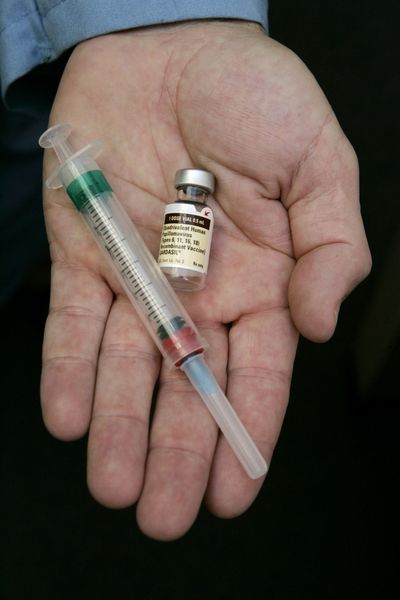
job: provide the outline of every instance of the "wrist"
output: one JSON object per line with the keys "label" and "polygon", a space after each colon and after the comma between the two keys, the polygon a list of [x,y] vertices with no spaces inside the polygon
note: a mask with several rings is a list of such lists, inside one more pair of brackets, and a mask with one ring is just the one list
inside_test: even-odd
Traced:
{"label": "wrist", "polygon": [[265,33],[265,30],[261,23],[242,19],[228,18],[210,18],[208,19],[195,19],[180,21],[172,23],[167,23],[151,25],[126,30],[125,33],[129,32],[138,35],[150,35],[154,33],[158,34],[162,33],[166,34],[193,28],[202,28],[206,29],[216,26],[230,28],[228,27],[246,29]]}
{"label": "wrist", "polygon": [[79,43],[76,47],[91,45],[97,40],[101,38],[116,37],[126,37],[126,36],[138,38],[145,37],[154,37],[158,39],[160,36],[167,37],[184,36],[190,37],[192,32],[196,32],[196,38],[200,37],[199,34],[215,33],[216,31],[225,32],[231,31],[237,34],[238,31],[267,35],[265,30],[261,23],[246,20],[222,18],[214,18],[212,19],[198,19],[188,20],[171,23],[156,24],[118,31],[94,37]]}

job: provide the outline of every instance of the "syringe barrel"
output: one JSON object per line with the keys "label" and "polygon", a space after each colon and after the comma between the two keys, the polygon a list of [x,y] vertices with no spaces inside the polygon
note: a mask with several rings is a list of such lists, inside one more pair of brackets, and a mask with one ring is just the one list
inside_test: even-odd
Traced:
{"label": "syringe barrel", "polygon": [[187,357],[204,351],[205,346],[194,324],[174,292],[145,244],[93,158],[86,154],[75,160],[68,160],[60,170],[59,177],[68,194],[78,209],[79,213],[91,231],[100,248],[113,268],[127,295],[162,354],[171,363],[178,367]]}
{"label": "syringe barrel", "polygon": [[47,180],[46,185],[52,189],[63,185],[114,271],[151,336],[166,360],[183,370],[208,407],[249,476],[255,478],[264,475],[267,469],[265,462],[224,395],[212,374],[198,355],[206,349],[195,326],[117,198],[94,159],[98,146],[92,144],[69,156],[73,149],[63,144],[70,129],[63,125],[57,125],[45,132],[40,139],[42,147],[53,147],[59,149],[58,156],[66,159]]}

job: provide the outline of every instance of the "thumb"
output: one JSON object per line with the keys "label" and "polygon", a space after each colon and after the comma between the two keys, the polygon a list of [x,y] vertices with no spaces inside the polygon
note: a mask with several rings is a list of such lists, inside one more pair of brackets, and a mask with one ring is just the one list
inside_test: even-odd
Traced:
{"label": "thumb", "polygon": [[354,287],[368,275],[371,267],[371,258],[360,212],[358,186],[358,163],[354,151],[333,117],[326,122],[321,131],[308,147],[300,162],[289,193],[284,203],[288,211],[295,255],[297,260],[289,285],[289,303],[293,320],[300,333],[314,341],[326,341],[334,332],[341,303]]}

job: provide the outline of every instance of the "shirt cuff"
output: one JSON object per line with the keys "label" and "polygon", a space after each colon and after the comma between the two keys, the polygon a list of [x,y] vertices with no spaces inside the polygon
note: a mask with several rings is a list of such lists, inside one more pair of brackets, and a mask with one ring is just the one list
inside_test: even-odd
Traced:
{"label": "shirt cuff", "polygon": [[1,91],[4,98],[9,85],[41,64],[55,60],[66,50],[87,39],[115,31],[146,26],[190,20],[220,18],[237,19],[258,22],[267,30],[267,0],[112,0],[27,0],[23,3],[12,0],[2,0],[3,5],[0,11],[0,69]]}

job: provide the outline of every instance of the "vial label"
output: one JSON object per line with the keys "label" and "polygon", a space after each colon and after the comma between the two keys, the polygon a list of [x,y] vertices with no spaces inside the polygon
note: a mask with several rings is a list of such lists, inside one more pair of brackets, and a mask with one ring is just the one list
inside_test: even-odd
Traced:
{"label": "vial label", "polygon": [[213,226],[214,221],[212,211],[208,206],[204,206],[200,212],[193,204],[173,203],[166,206],[164,223],[161,238],[158,262],[161,268],[166,267],[180,267],[192,270],[203,274],[207,273]]}

